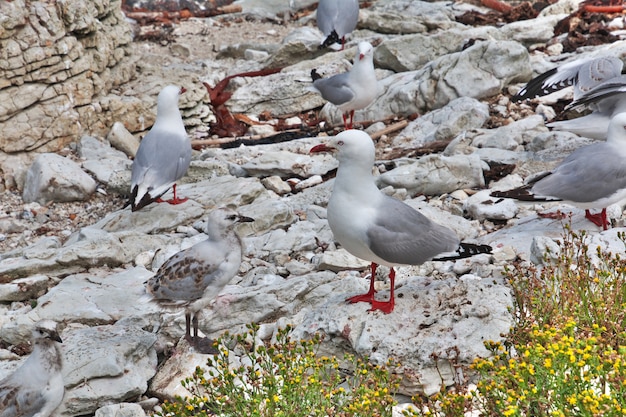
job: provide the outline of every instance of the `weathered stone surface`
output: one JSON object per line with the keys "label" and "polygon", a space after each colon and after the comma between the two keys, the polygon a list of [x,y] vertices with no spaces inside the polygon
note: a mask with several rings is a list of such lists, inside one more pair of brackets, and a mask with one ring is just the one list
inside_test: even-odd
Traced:
{"label": "weathered stone surface", "polygon": [[[413,194],[437,195],[446,192],[450,192],[464,188],[480,187],[484,185],[484,179],[482,171],[483,165],[479,158],[475,155],[456,155],[448,157],[439,155],[426,155],[412,164],[402,165],[377,177],[377,184],[381,187],[390,185],[396,188],[404,188]],[[423,180],[428,177],[428,181]]]}
{"label": "weathered stone surface", "polygon": [[25,202],[36,202],[43,204],[50,202],[62,202],[86,200],[96,189],[96,182],[74,162],[68,158],[63,157],[56,154],[46,153],[38,156],[28,170],[22,196]]}
{"label": "weathered stone surface", "polygon": [[38,1],[27,3],[20,1],[2,3],[0,38],[0,104],[0,129],[4,133],[0,139],[0,152],[15,152],[32,150],[55,151],[72,141],[81,131],[81,108],[92,105],[107,94],[114,87],[129,81],[134,71],[134,61],[129,55],[128,47],[131,41],[131,33],[120,8],[121,0],[100,0],[85,3],[79,0],[69,0],[57,3]]}

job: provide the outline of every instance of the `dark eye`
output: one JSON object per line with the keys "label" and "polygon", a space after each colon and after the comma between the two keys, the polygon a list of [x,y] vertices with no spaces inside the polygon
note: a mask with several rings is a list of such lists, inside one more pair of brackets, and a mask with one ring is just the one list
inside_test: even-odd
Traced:
{"label": "dark eye", "polygon": [[338,145],[341,146],[345,145],[344,144],[344,141],[340,141],[342,140],[338,141]]}
{"label": "dark eye", "polygon": [[233,214],[234,215],[229,215],[225,218],[228,220],[236,220],[238,216]]}

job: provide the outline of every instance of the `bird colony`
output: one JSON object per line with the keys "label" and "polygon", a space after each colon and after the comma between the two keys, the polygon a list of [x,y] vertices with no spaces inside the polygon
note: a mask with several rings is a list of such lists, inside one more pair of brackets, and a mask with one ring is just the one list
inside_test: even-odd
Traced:
{"label": "bird colony", "polygon": [[[251,78],[232,87],[230,110],[256,117],[273,103],[275,111],[287,102],[295,115],[305,99],[323,106],[319,120],[332,134],[299,138],[286,142],[193,150],[187,111],[180,105],[202,82],[186,76],[160,79],[155,121],[132,153],[132,159],[97,138],[83,136],[78,145],[82,168],[45,172],[65,163],[60,155],[39,155],[24,176],[24,200],[39,206],[88,197],[94,190],[125,195],[118,208],[95,223],[63,237],[45,236],[31,245],[0,254],[0,334],[7,346],[30,340],[33,352],[24,359],[12,353],[0,363],[0,417],[97,415],[129,404],[132,415],[141,416],[164,398],[187,394],[178,382],[215,351],[212,341],[225,330],[236,332],[252,321],[260,323],[262,336],[269,339],[281,325],[294,324],[293,338],[325,333],[324,349],[338,355],[347,349],[381,363],[393,356],[402,366],[401,394],[433,393],[454,382],[454,374],[440,367],[449,358],[467,363],[486,353],[482,340],[497,340],[510,326],[511,295],[502,269],[515,259],[540,264],[544,249],[560,236],[563,221],[589,232],[593,242],[609,247],[619,240],[626,189],[626,82],[621,74],[626,46],[622,41],[565,54],[555,46],[535,48],[551,39],[556,22],[576,8],[576,2],[561,0],[533,21],[508,24],[499,29],[464,27],[453,18],[476,6],[381,0],[360,9],[358,0],[320,1],[313,19],[301,21],[291,37],[311,55],[260,82]],[[556,99],[569,100],[567,119],[553,122]],[[510,173],[490,182],[485,177],[498,166],[511,166]],[[264,59],[282,61],[280,47],[264,51]],[[237,67],[247,69],[259,62],[239,57]],[[453,347],[462,353],[457,359],[446,356]],[[405,123],[394,131],[386,129],[399,121]],[[71,197],[56,197],[63,187]],[[485,128],[490,117],[498,127]]]}

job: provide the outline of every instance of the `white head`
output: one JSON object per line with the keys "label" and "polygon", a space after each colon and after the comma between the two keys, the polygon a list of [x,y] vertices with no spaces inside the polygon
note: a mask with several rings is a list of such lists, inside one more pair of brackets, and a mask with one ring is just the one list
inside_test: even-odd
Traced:
{"label": "white head", "polygon": [[252,218],[240,215],[233,209],[226,207],[222,207],[214,210],[208,215],[207,224],[207,234],[211,235],[210,231],[223,231],[228,229],[235,224],[241,222],[254,222]]}
{"label": "white head", "polygon": [[365,59],[367,57],[373,57],[373,53],[374,49],[370,43],[363,41],[358,44],[358,60],[361,61]]}
{"label": "white head", "polygon": [[174,85],[168,85],[162,89],[158,96],[157,101],[157,117],[159,117],[159,113],[166,112],[173,108],[175,108],[178,112],[178,101],[180,94],[184,93],[187,90]]}
{"label": "white head", "polygon": [[607,141],[621,141],[626,140],[626,112],[622,112],[614,116],[610,121],[607,133]]}
{"label": "white head", "polygon": [[375,161],[375,146],[370,136],[362,130],[346,130],[333,137],[326,143],[315,146],[310,151],[311,153],[326,152],[334,152],[339,162],[357,162],[362,165],[371,168]]}

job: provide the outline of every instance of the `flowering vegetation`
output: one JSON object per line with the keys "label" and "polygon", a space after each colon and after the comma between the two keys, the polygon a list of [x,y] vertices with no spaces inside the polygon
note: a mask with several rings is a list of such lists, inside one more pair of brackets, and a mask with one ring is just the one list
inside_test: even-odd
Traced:
{"label": "flowering vegetation", "polygon": [[542,268],[526,268],[517,266],[507,272],[514,296],[513,316],[516,322],[504,342],[487,342],[486,346],[493,356],[476,359],[470,367],[471,375],[451,389],[443,388],[438,394],[428,398],[414,397],[417,408],[404,411],[405,416],[522,416],[526,417],[605,416],[626,416],[626,263],[619,255],[588,247],[585,232],[576,233],[565,227],[564,239],[559,242],[559,253],[547,253]]}
{"label": "flowering vegetation", "polygon": [[[394,363],[377,366],[366,360],[347,355],[341,365],[337,358],[317,355],[321,338],[317,336],[310,340],[293,341],[287,336],[291,330],[289,326],[277,332],[276,342],[269,344],[258,342],[257,335],[258,325],[248,325],[248,333],[232,336],[227,333],[216,341],[217,355],[209,357],[206,369],[198,367],[193,375],[183,381],[183,386],[193,394],[189,397],[181,398],[162,404],[161,417],[179,416],[268,417],[314,417],[321,416],[358,417],[391,416],[391,409],[395,402],[393,396],[398,386],[398,378],[391,373]],[[234,357],[232,350],[242,354]]]}

